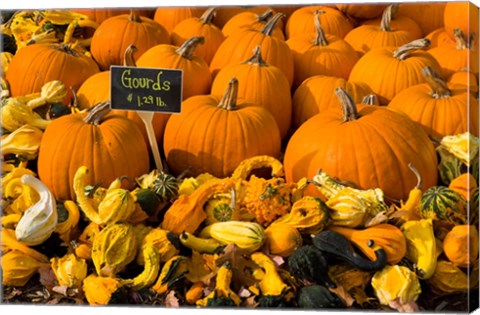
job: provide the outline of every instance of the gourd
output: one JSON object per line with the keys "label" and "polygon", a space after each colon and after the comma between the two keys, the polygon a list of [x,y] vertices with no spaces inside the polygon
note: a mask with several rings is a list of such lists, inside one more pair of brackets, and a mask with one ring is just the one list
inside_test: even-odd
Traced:
{"label": "gourd", "polygon": [[[136,259],[137,264],[142,265],[146,263],[149,258],[148,256],[159,256],[157,257],[150,257],[155,259],[160,264],[164,263],[168,261],[173,257],[179,254],[180,252],[175,245],[175,235],[171,232],[158,227],[146,231],[143,237],[140,241],[140,247],[142,250],[137,254]],[[153,246],[156,252],[155,254],[150,250],[145,248],[149,246]],[[146,252],[147,256],[146,257],[144,250],[148,250]]]}
{"label": "gourd", "polygon": [[225,246],[224,244],[220,242],[213,238],[201,238],[194,235],[188,232],[183,232],[179,235],[179,239],[182,245],[190,249],[203,254],[203,253],[210,254],[215,254],[221,252]]}
{"label": "gourd", "polygon": [[188,271],[187,261],[187,257],[180,255],[175,255],[165,262],[161,268],[160,273],[157,279],[154,284],[149,289],[159,294],[162,294],[173,288],[179,281],[183,279]]}
{"label": "gourd", "polygon": [[[275,120],[268,110],[248,100],[237,98],[239,81],[235,78],[231,78],[223,96],[216,94],[200,95],[190,98],[182,103],[182,114],[171,116],[165,128],[164,141],[164,150],[168,166],[172,173],[177,176],[188,168],[193,177],[203,173],[208,173],[219,178],[230,176],[240,162],[248,158],[259,155],[278,156],[280,151],[280,133]],[[239,147],[237,143],[244,143],[245,145]],[[259,133],[263,137],[258,137]]]}
{"label": "gourd", "polygon": [[38,152],[43,134],[42,130],[29,124],[25,124],[11,133],[3,135],[1,138],[1,153],[3,156],[11,154],[17,155],[22,157],[28,160],[34,160],[38,156]]}
{"label": "gourd", "polygon": [[273,223],[268,226],[265,230],[265,235],[267,247],[270,253],[274,255],[278,255],[282,257],[286,257],[290,256],[293,252],[303,244],[303,240],[301,235],[299,231],[294,227],[290,225],[283,223]]}
{"label": "gourd", "polygon": [[469,224],[473,225],[478,226],[479,222],[479,189],[477,186],[477,188],[473,190],[471,199],[469,203],[470,205],[469,220]]}
{"label": "gourd", "polygon": [[121,65],[123,61],[123,56],[125,51],[129,45],[135,45],[138,49],[138,54],[134,57],[136,61],[145,52],[152,47],[161,44],[170,44],[170,39],[167,30],[160,24],[149,18],[140,16],[139,12],[131,9],[129,14],[122,14],[111,17],[102,22],[93,35],[90,50],[101,70],[108,70],[111,65]]}
{"label": "gourd", "polygon": [[433,292],[439,295],[445,295],[457,293],[465,293],[474,288],[478,287],[479,281],[478,276],[474,276],[478,271],[478,264],[474,264],[470,273],[469,273],[447,260],[439,260],[434,273],[426,282]]}
{"label": "gourd", "polygon": [[446,257],[455,265],[462,268],[467,268],[472,265],[477,261],[479,249],[479,237],[477,228],[473,225],[468,225],[458,225],[453,227],[446,235],[443,241],[443,251]]}
{"label": "gourd", "polygon": [[40,244],[47,240],[51,236],[55,229],[58,221],[58,216],[56,208],[56,201],[53,195],[45,185],[38,179],[30,175],[23,175],[21,178],[22,184],[30,186],[39,193],[40,199],[33,205],[25,210],[15,229],[15,235],[17,240],[31,246]]}
{"label": "gourd", "polygon": [[430,218],[456,225],[466,223],[466,207],[467,207],[465,199],[457,192],[445,186],[432,186],[425,191],[421,199],[421,217],[425,219]]}
{"label": "gourd", "polygon": [[474,176],[470,173],[462,173],[462,174],[458,176],[451,181],[448,186],[448,188],[453,190],[461,194],[466,201],[468,202],[470,201],[473,194],[474,190],[478,188],[478,184]]}
{"label": "gourd", "polygon": [[387,263],[387,256],[385,250],[373,241],[369,241],[367,245],[371,246],[375,254],[376,259],[372,261],[361,256],[354,250],[351,242],[346,237],[339,233],[329,230],[325,230],[316,235],[313,236],[313,244],[316,248],[325,253],[330,257],[334,257],[345,261],[350,265],[359,269],[367,271],[376,271],[382,269]]}
{"label": "gourd", "polygon": [[145,263],[144,264],[144,268],[142,272],[132,279],[126,279],[121,281],[122,285],[130,287],[134,290],[139,290],[147,287],[153,284],[157,278],[160,271],[160,265],[159,254],[155,246],[151,244],[147,244],[142,247],[142,251]]}
{"label": "gourd", "polygon": [[2,284],[5,286],[10,286],[21,287],[25,286],[30,279],[36,274],[41,267],[47,268],[51,265],[47,262],[39,261],[33,257],[17,249],[13,249],[3,253],[0,259],[0,265],[2,269]]}
{"label": "gourd", "polygon": [[99,276],[93,273],[85,278],[83,282],[82,289],[85,293],[85,297],[88,303],[93,306],[106,305],[110,304],[114,295],[114,294],[118,293],[122,286],[120,279],[115,279],[117,278]]}
{"label": "gourd", "polygon": [[1,109],[1,116],[2,114],[1,125],[6,131],[13,132],[18,129],[27,124],[40,129],[44,131],[51,122],[52,121],[44,119],[30,108],[23,102],[15,98],[8,98],[6,102]]}
{"label": "gourd", "polygon": [[321,285],[309,285],[303,287],[299,289],[297,297],[297,301],[300,308],[307,309],[315,310],[324,309],[341,309],[346,307],[345,302],[336,294],[332,292],[325,287]]}
{"label": "gourd", "polygon": [[327,33],[323,29],[320,20],[321,13],[314,14],[315,28],[315,32],[300,34],[289,38],[286,42],[293,54],[294,66],[294,78],[293,87],[296,88],[306,79],[315,75],[327,75],[342,78],[347,80],[353,67],[358,60],[358,56],[356,52],[350,44],[341,38]]}
{"label": "gourd", "polygon": [[401,16],[397,14],[399,4],[391,4],[384,9],[381,19],[368,20],[363,23],[346,34],[345,41],[351,45],[360,56],[375,48],[392,46],[397,47],[401,46],[421,37],[421,32],[419,26],[407,16]]}
{"label": "gourd", "polygon": [[376,259],[376,255],[374,249],[369,245],[372,241],[385,250],[387,257],[387,262],[393,265],[398,263],[405,255],[407,250],[406,245],[406,240],[401,230],[392,224],[382,223],[363,229],[356,229],[345,227],[335,226],[331,226],[327,229],[334,231],[343,235],[365,254],[369,259],[374,260]]}
{"label": "gourd", "polygon": [[[149,165],[149,158],[147,145],[142,139],[142,135],[136,124],[124,117],[118,116],[105,117],[109,110],[109,102],[100,104],[87,113],[76,113],[64,116],[53,120],[43,135],[38,157],[38,174],[40,179],[50,190],[58,200],[75,200],[76,196],[73,187],[73,178],[77,169],[81,166],[86,166],[90,171],[84,180],[89,183],[102,183],[103,188],[120,176],[127,176],[131,178],[135,178],[147,172]],[[72,154],[63,154],[65,149]],[[82,146],[78,145],[77,140],[81,141]]]}
{"label": "gourd", "polygon": [[68,287],[69,288],[81,288],[83,281],[87,276],[87,264],[86,260],[82,258],[78,258],[74,253],[68,253],[61,257],[53,257],[51,260],[51,268],[54,274],[59,285]]}
{"label": "gourd", "polygon": [[[411,161],[415,161],[415,166],[418,170],[426,187],[433,186],[437,183],[437,159],[434,147],[426,134],[421,127],[406,116],[378,106],[355,104],[343,89],[337,89],[336,92],[342,104],[342,111],[333,109],[322,112],[311,118],[299,127],[294,133],[287,144],[284,159],[285,175],[287,182],[295,182],[304,177],[312,179],[320,168],[331,177],[354,183],[359,189],[381,189],[385,196],[399,200],[405,200],[408,196],[410,189],[417,181],[416,177],[407,166]],[[352,157],[352,145],[356,148],[356,154]],[[337,159],[342,159],[342,167],[338,167]],[[391,176],[393,168],[400,176]],[[348,155],[349,159],[343,158],[344,154]],[[388,126],[382,123],[389,120]],[[400,142],[399,137],[407,140]],[[371,134],[371,130],[379,130]],[[332,160],[333,155],[338,158]]]}
{"label": "gourd", "polygon": [[411,220],[416,220],[420,219],[421,197],[422,199],[423,192],[422,190],[423,188],[421,176],[418,171],[413,165],[414,164],[409,163],[408,166],[410,168],[417,178],[417,183],[415,187],[411,189],[409,193],[408,198],[405,202],[402,199],[399,206],[395,205],[393,206],[399,215],[400,220],[406,221]]}
{"label": "gourd", "polygon": [[318,249],[313,245],[305,244],[294,251],[288,258],[288,268],[292,276],[293,276],[300,281],[313,283],[324,286],[335,288],[336,285],[329,276],[328,271],[328,262],[326,256]]}
{"label": "gourd", "polygon": [[248,253],[258,250],[266,241],[265,229],[259,224],[254,222],[240,221],[227,221],[225,222],[219,222],[213,223],[205,227],[200,231],[199,236],[203,238],[212,238],[223,244],[234,244],[241,249]]}
{"label": "gourd", "polygon": [[233,274],[232,267],[230,263],[225,263],[219,267],[215,280],[215,289],[204,298],[196,301],[196,305],[199,306],[213,307],[216,306],[238,306],[241,302],[241,298],[230,288]]}

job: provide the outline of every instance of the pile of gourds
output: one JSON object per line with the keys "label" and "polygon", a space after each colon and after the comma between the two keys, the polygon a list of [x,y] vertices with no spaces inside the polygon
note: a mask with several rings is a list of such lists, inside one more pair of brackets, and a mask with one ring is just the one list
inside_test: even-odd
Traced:
{"label": "pile of gourds", "polygon": [[[1,264],[3,288],[24,287],[51,272],[50,281],[41,281],[47,290],[92,305],[116,304],[123,299],[159,299],[163,305],[185,305],[201,307],[228,306],[271,308],[275,307],[377,309],[411,312],[428,309],[428,296],[467,295],[479,289],[478,210],[479,181],[478,94],[478,37],[464,22],[468,13],[478,15],[478,9],[469,3],[351,4],[301,6],[182,8],[158,8],[154,10],[43,10],[19,11],[3,20],[1,31],[5,49],[1,54],[2,177]],[[175,115],[156,113],[152,123],[166,169],[154,168],[146,129],[135,111],[110,110],[110,65],[182,69],[183,73],[182,113]]]}

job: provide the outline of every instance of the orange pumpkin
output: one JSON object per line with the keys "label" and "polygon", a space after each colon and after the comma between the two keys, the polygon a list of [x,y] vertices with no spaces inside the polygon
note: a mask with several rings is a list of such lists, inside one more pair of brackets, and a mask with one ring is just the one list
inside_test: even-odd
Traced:
{"label": "orange pumpkin", "polygon": [[284,159],[285,175],[288,182],[296,182],[304,177],[313,178],[319,169],[340,180],[350,182],[363,189],[380,188],[387,197],[399,200],[407,200],[411,188],[417,184],[417,178],[407,166],[410,162],[415,161],[416,168],[421,175],[425,188],[437,184],[437,158],[434,146],[422,128],[405,115],[397,113],[384,107],[373,105],[356,105],[343,89],[339,88],[335,91],[341,100],[342,110],[336,109],[330,109],[319,113],[300,126],[291,137],[287,145]]}
{"label": "orange pumpkin", "polygon": [[366,4],[354,3],[344,3],[340,4],[335,4],[336,8],[346,15],[356,19],[372,19],[376,18],[380,16],[387,6],[386,4],[382,4],[370,3]]}
{"label": "orange pumpkin", "polygon": [[444,26],[447,32],[451,38],[455,40],[454,29],[460,29],[467,38],[473,37],[473,42],[478,43],[479,36],[478,32],[479,28],[479,8],[473,3],[466,1],[451,1],[446,4],[444,12]]}
{"label": "orange pumpkin", "polygon": [[[94,60],[83,51],[74,47],[70,44],[31,44],[21,49],[14,55],[9,64],[9,71],[7,72],[6,79],[9,84],[11,96],[21,96],[39,92],[42,86],[46,83],[55,80],[60,80],[67,87],[78,88],[88,77],[100,71]],[[73,93],[69,90],[64,102],[68,104],[73,96]]]}
{"label": "orange pumpkin", "polygon": [[[243,28],[252,28],[257,30],[261,30],[265,25],[268,21],[275,13],[272,9],[269,9],[264,12],[260,14],[251,11],[247,11],[239,13],[229,19],[223,27],[222,31],[225,36],[229,36],[237,32]],[[285,40],[285,37],[283,33],[283,28],[284,24],[280,21],[276,25],[271,35],[280,39]]]}
{"label": "orange pumpkin", "polygon": [[279,130],[274,118],[266,109],[243,99],[237,99],[238,81],[234,78],[230,82],[224,95],[202,95],[191,97],[182,103],[182,112],[178,115],[172,115],[168,122],[165,130],[164,145],[164,150],[168,165],[173,174],[179,174],[188,169],[190,175],[195,176],[207,172],[217,177],[223,178],[231,175],[235,168],[245,159],[258,155],[279,156],[281,143]]}
{"label": "orange pumpkin", "polygon": [[131,178],[135,178],[149,171],[149,158],[147,146],[137,125],[125,117],[115,115],[104,117],[109,111],[108,103],[102,103],[89,112],[76,113],[59,117],[51,122],[44,132],[39,150],[38,163],[38,175],[40,179],[50,190],[57,200],[75,200],[75,194],[73,188],[73,177],[80,166],[86,166],[90,171],[87,176],[88,182],[101,184],[104,188],[108,186],[111,182],[120,176],[127,176]]}
{"label": "orange pumpkin", "polygon": [[372,93],[371,88],[366,84],[362,82],[353,82],[333,76],[317,75],[306,79],[294,92],[292,100],[292,128],[296,129],[307,120],[317,114],[331,108],[340,108],[340,104],[338,98],[335,94],[335,89],[339,87],[343,88],[353,99],[357,104],[361,102],[364,97]]}
{"label": "orange pumpkin", "polygon": [[392,47],[376,48],[369,51],[360,58],[351,71],[349,81],[358,81],[367,83],[378,97],[380,105],[387,105],[395,95],[404,89],[417,84],[426,82],[425,78],[421,73],[421,69],[427,66],[432,67],[434,71],[439,72],[440,67],[435,59],[427,52],[420,50],[430,45],[427,39],[419,39],[399,47]]}
{"label": "orange pumpkin", "polygon": [[212,7],[205,11],[201,17],[194,17],[188,18],[178,23],[172,31],[170,35],[172,45],[180,46],[188,39],[197,36],[202,36],[205,40],[204,44],[200,46],[196,49],[196,54],[201,57],[209,64],[220,44],[224,41],[225,37],[221,29],[212,23],[215,15],[216,8]]}
{"label": "orange pumpkin", "polygon": [[442,28],[444,23],[444,14],[446,3],[439,2],[435,2],[429,3],[430,2],[410,3],[406,2],[404,3],[400,3],[398,13],[399,16],[405,16],[411,19],[419,26],[421,31],[421,35],[424,36],[439,28]]}
{"label": "orange pumpkin", "polygon": [[480,59],[478,44],[471,39],[465,37],[461,30],[457,29],[454,32],[456,41],[445,43],[429,50],[428,51],[437,61],[441,67],[443,76],[448,79],[454,73],[460,71],[469,71],[478,76],[479,70],[479,57]]}
{"label": "orange pumpkin", "polygon": [[120,15],[129,14],[131,10],[137,11],[139,15],[150,18],[152,18],[153,14],[152,10],[146,9],[112,8],[91,8],[87,9],[73,9],[72,11],[86,15],[89,19],[95,21],[100,24],[105,20],[111,17]]}
{"label": "orange pumpkin", "polygon": [[299,34],[288,39],[286,42],[293,54],[294,64],[294,77],[293,88],[297,87],[306,79],[315,75],[327,75],[339,77],[347,80],[353,67],[359,58],[355,50],[344,40],[334,35],[325,34],[320,21],[320,14],[315,14],[314,16],[316,31],[312,33]]}
{"label": "orange pumpkin", "polygon": [[315,32],[315,27],[313,18],[317,11],[325,12],[320,17],[322,26],[325,32],[325,33],[335,35],[340,38],[344,38],[346,34],[353,29],[353,23],[338,10],[334,8],[326,6],[316,6],[308,6],[302,7],[294,11],[287,20],[285,27],[285,34],[287,39],[288,39],[298,34]]}
{"label": "orange pumpkin", "polygon": [[443,241],[443,251],[450,262],[462,268],[466,268],[478,261],[479,247],[479,234],[477,228],[473,225],[456,225],[447,233]]}
{"label": "orange pumpkin", "polygon": [[355,28],[345,36],[345,40],[358,52],[360,56],[364,54],[373,48],[393,46],[396,47],[406,44],[416,39],[420,38],[420,30],[418,26],[415,22],[407,17],[399,17],[396,15],[398,4],[391,4],[384,11],[381,19],[370,20]]}
{"label": "orange pumpkin", "polygon": [[292,111],[292,106],[289,83],[284,73],[277,67],[266,63],[262,58],[260,47],[257,45],[251,58],[242,63],[229,65],[219,71],[212,84],[211,94],[220,95],[224,92],[225,88],[232,77],[236,77],[239,81],[238,96],[266,108],[274,117],[279,127],[281,138],[285,137],[290,127]]}
{"label": "orange pumpkin", "polygon": [[170,38],[165,28],[151,19],[139,16],[135,10],[131,10],[130,14],[126,14],[112,17],[106,20],[98,27],[93,36],[90,48],[91,53],[102,70],[107,70],[112,65],[121,65],[123,60],[123,56],[126,49],[129,45],[134,45],[138,48],[138,52],[135,58],[137,59],[146,51],[150,48],[157,45],[170,43]]}
{"label": "orange pumpkin", "polygon": [[453,179],[450,183],[448,187],[453,190],[459,193],[464,197],[466,201],[470,201],[471,197],[476,189],[478,188],[478,184],[474,176],[470,173],[462,173],[462,174]]}
{"label": "orange pumpkin", "polygon": [[200,17],[205,10],[204,8],[198,7],[158,7],[155,11],[154,15],[153,20],[160,24],[170,33],[171,33],[176,25],[180,22],[188,18],[195,17]]}
{"label": "orange pumpkin", "polygon": [[461,88],[469,89],[471,93],[477,93],[479,90],[478,81],[477,76],[472,73],[468,71],[460,71],[453,73],[449,80],[448,81],[454,88],[454,89],[458,86]]}
{"label": "orange pumpkin", "polygon": [[215,77],[219,70],[230,64],[240,63],[248,59],[256,46],[260,45],[263,58],[269,64],[276,66],[282,70],[286,76],[290,85],[293,83],[294,70],[293,57],[289,47],[284,41],[277,38],[272,35],[273,30],[278,22],[284,15],[280,13],[278,13],[268,21],[262,30],[248,29],[241,30],[225,39],[218,49],[211,62],[210,67],[213,77]]}
{"label": "orange pumpkin", "polygon": [[260,14],[271,8],[268,6],[241,6],[230,5],[226,6],[222,6],[217,9],[217,13],[214,22],[216,25],[222,29],[229,20],[236,15],[243,12],[252,12],[258,14]]}
{"label": "orange pumpkin", "polygon": [[203,58],[195,54],[196,49],[199,44],[203,44],[204,38],[200,36],[196,36],[188,39],[179,47],[174,45],[163,44],[155,46],[146,51],[137,61],[137,66],[141,67],[166,68],[179,69],[183,71],[183,76],[182,99],[184,100],[195,95],[208,94],[210,90],[212,82],[212,77],[208,65]]}
{"label": "orange pumpkin", "polygon": [[[110,71],[106,70],[95,74],[85,80],[78,90],[77,93],[78,108],[82,110],[92,107],[102,102],[109,101],[110,99]],[[164,113],[155,113],[152,122],[158,144],[161,145],[163,140],[163,134],[167,120],[170,116],[170,114]],[[148,142],[148,135],[143,121],[135,111],[116,110],[112,110],[110,114],[124,116],[134,121],[141,131],[147,144]],[[137,48],[133,46],[129,46],[126,51],[125,54],[124,66],[135,66],[133,55]]]}
{"label": "orange pumpkin", "polygon": [[430,49],[434,48],[435,47],[440,46],[447,43],[453,43],[456,41],[453,41],[446,31],[445,28],[441,27],[441,28],[436,29],[426,35],[425,38],[429,40],[430,42]]}
{"label": "orange pumpkin", "polygon": [[428,82],[412,86],[401,91],[392,99],[388,106],[393,109],[407,114],[411,119],[419,123],[430,136],[440,139],[449,135],[460,134],[469,131],[473,134],[478,135],[478,125],[479,103],[471,92],[464,88],[460,88],[454,89],[452,85],[449,86],[443,79],[430,68],[426,67],[422,72]]}

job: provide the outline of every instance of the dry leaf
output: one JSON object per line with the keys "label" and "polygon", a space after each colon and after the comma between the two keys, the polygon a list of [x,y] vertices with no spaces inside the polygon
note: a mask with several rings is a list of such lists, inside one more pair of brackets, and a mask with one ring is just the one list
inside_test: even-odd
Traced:
{"label": "dry leaf", "polygon": [[175,294],[176,292],[173,290],[172,290],[166,295],[165,300],[165,306],[168,307],[178,307],[180,306],[179,301]]}
{"label": "dry leaf", "polygon": [[345,303],[347,307],[351,307],[355,301],[351,295],[345,290],[343,286],[337,285],[337,287],[335,288],[328,288],[330,291],[338,295]]}
{"label": "dry leaf", "polygon": [[44,286],[49,290],[50,290],[54,289],[52,288],[58,285],[57,279],[53,271],[50,267],[41,267],[37,270],[40,276],[40,283]]}

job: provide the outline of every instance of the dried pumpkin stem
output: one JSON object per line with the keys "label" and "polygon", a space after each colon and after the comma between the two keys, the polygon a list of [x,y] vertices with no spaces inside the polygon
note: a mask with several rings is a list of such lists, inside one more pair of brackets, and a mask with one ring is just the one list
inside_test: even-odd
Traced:
{"label": "dried pumpkin stem", "polygon": [[269,65],[263,60],[261,53],[261,46],[257,45],[254,49],[253,54],[253,56],[244,62],[242,63],[245,64],[249,64],[261,66],[265,66]]}
{"label": "dried pumpkin stem", "polygon": [[338,86],[335,90],[335,94],[336,94],[339,100],[342,107],[343,115],[344,113],[343,120],[344,122],[351,121],[353,121],[359,118],[360,116],[358,113],[355,103],[352,98],[345,90]]}
{"label": "dried pumpkin stem", "polygon": [[272,36],[273,31],[281,18],[285,17],[285,14],[281,13],[277,13],[266,23],[261,32],[265,35],[270,36]]}
{"label": "dried pumpkin stem", "polygon": [[382,17],[380,25],[380,30],[386,32],[391,32],[391,22],[394,17],[397,13],[399,4],[397,3],[395,4],[389,5],[384,11]]}
{"label": "dried pumpkin stem", "polygon": [[130,9],[130,14],[128,20],[132,22],[136,22],[140,23],[141,22],[141,18],[137,11],[137,10],[132,9],[131,11]]}
{"label": "dried pumpkin stem", "polygon": [[99,125],[103,120],[103,119],[110,111],[110,103],[109,101],[105,101],[96,105],[92,108],[88,114],[84,119],[85,122],[91,124],[95,125]]}
{"label": "dried pumpkin stem", "polygon": [[426,80],[427,84],[431,87],[432,91],[431,95],[436,99],[447,98],[451,96],[451,92],[448,88],[447,84],[443,78],[430,67],[428,66],[422,69],[422,73]]}
{"label": "dried pumpkin stem", "polygon": [[238,79],[234,77],[229,81],[228,86],[222,98],[219,103],[218,107],[228,110],[234,110],[238,107],[236,105],[238,90]]}
{"label": "dried pumpkin stem", "polygon": [[272,9],[269,9],[264,12],[265,13],[259,14],[257,16],[257,20],[260,22],[265,23],[272,17],[274,12],[273,11]]}
{"label": "dried pumpkin stem", "polygon": [[412,51],[420,49],[423,49],[429,46],[430,46],[430,40],[426,38],[421,38],[423,39],[418,39],[406,44],[401,46],[396,50],[394,52],[393,56],[398,59],[403,60],[409,57]]}
{"label": "dried pumpkin stem", "polygon": [[315,15],[314,17],[314,21],[316,32],[316,36],[314,40],[314,45],[319,46],[328,46],[328,42],[322,27],[321,28],[320,14],[322,14],[326,12],[324,11],[317,10]]}
{"label": "dried pumpkin stem", "polygon": [[466,37],[465,35],[460,29],[456,28],[453,31],[456,43],[456,49],[460,50],[467,49],[470,47],[471,43]]}
{"label": "dried pumpkin stem", "polygon": [[374,105],[378,104],[377,97],[375,94],[368,94],[363,98],[361,103],[363,104],[370,105]]}
{"label": "dried pumpkin stem", "polygon": [[210,24],[212,23],[214,18],[215,18],[215,13],[217,9],[216,7],[211,7],[205,11],[200,18],[203,24]]}
{"label": "dried pumpkin stem", "polygon": [[409,163],[408,166],[410,170],[414,173],[417,179],[417,184],[414,188],[421,189],[422,185],[422,179],[420,174],[418,170],[414,167],[412,163]]}
{"label": "dried pumpkin stem", "polygon": [[63,52],[73,56],[79,57],[81,54],[73,48],[74,48],[72,44],[66,43],[61,43],[63,44],[55,45],[54,48],[56,49]]}
{"label": "dried pumpkin stem", "polygon": [[204,44],[205,40],[206,39],[202,36],[196,36],[186,40],[176,51],[176,53],[180,55],[184,58],[190,60],[191,60],[192,56],[193,56],[194,52],[199,44]]}
{"label": "dried pumpkin stem", "polygon": [[126,66],[135,67],[136,65],[135,58],[134,60],[134,55],[138,50],[138,49],[135,45],[131,44],[133,45],[129,45],[125,51],[124,56],[124,60],[123,65]]}

